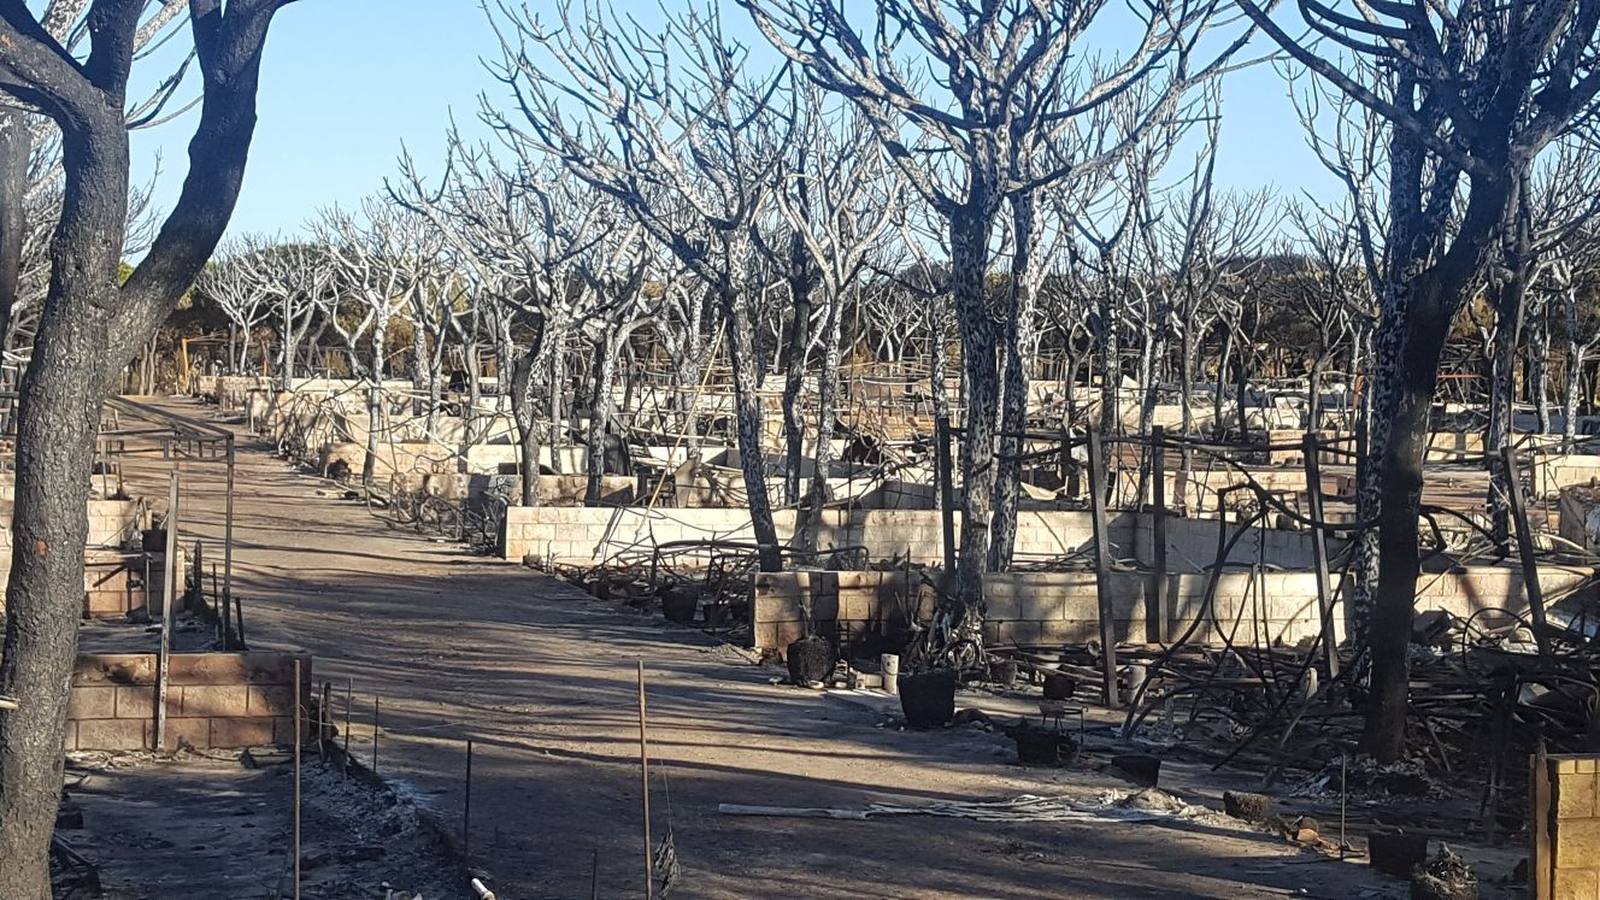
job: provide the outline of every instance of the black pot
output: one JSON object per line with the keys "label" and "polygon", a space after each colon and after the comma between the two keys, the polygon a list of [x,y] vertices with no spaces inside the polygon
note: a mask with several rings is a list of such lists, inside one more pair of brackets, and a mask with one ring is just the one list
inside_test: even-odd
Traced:
{"label": "black pot", "polygon": [[1154,787],[1158,785],[1161,765],[1160,758],[1146,754],[1125,754],[1114,756],[1111,761],[1113,766],[1121,772],[1123,776],[1133,783],[1148,787]]}
{"label": "black pot", "polygon": [[142,551],[153,553],[161,553],[165,551],[167,540],[167,530],[163,528],[153,528],[142,531]]}
{"label": "black pot", "polygon": [[813,635],[804,637],[789,644],[786,651],[786,658],[792,684],[802,685],[825,680],[835,667],[835,654],[832,646],[826,639]]}
{"label": "black pot", "polygon": [[1382,830],[1369,833],[1368,844],[1369,864],[1375,869],[1398,878],[1409,878],[1413,867],[1424,863],[1427,858],[1429,838],[1425,835],[1408,833],[1392,830]]}
{"label": "black pot", "polygon": [[1062,673],[1046,673],[1044,677],[1043,693],[1044,699],[1059,701],[1067,701],[1072,699],[1076,689],[1076,679],[1069,675]]}
{"label": "black pot", "polygon": [[670,621],[682,624],[688,624],[694,621],[699,602],[695,594],[686,591],[672,590],[663,594],[661,599],[663,615]]}
{"label": "black pot", "polygon": [[954,717],[954,697],[958,682],[958,672],[953,669],[937,669],[916,674],[903,674],[899,676],[897,684],[903,711],[908,725],[923,728],[943,726]]}
{"label": "black pot", "polygon": [[1077,743],[1072,737],[1057,730],[1026,724],[1022,724],[1012,731],[1012,737],[1016,744],[1019,761],[1028,764],[1054,766],[1065,765],[1077,756]]}

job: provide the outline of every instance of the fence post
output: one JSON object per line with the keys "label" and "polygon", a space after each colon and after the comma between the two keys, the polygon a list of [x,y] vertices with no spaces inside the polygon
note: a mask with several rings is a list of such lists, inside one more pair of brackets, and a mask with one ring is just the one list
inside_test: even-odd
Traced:
{"label": "fence post", "polygon": [[1116,649],[1110,580],[1111,558],[1106,517],[1105,482],[1105,466],[1100,435],[1097,427],[1091,424],[1088,430],[1088,450],[1091,488],[1090,493],[1094,539],[1096,547],[1096,582],[1103,669],[1103,687],[1106,706],[1113,709],[1121,707],[1117,678]]}

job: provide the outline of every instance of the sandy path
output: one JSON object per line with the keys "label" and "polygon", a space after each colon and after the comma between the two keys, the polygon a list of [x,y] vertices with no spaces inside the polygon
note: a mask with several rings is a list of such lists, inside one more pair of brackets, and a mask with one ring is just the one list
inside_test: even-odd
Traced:
{"label": "sandy path", "polygon": [[[884,798],[997,798],[1025,792],[1090,795],[1118,783],[1091,772],[1042,772],[1013,767],[1004,737],[972,730],[912,734],[882,727],[878,713],[838,699],[767,684],[774,671],[745,664],[701,635],[600,603],[552,579],[387,526],[360,505],[318,495],[321,482],[296,472],[241,435],[238,469],[236,587],[244,599],[248,637],[254,646],[307,648],[314,653],[317,679],[355,680],[354,753],[369,754],[372,697],[382,697],[381,773],[409,784],[445,815],[460,818],[465,736],[474,738],[473,860],[491,873],[503,897],[588,897],[592,856],[599,857],[600,896],[637,896],[641,893],[635,660],[644,659],[649,683],[653,756],[670,781],[671,815],[684,874],[675,895],[698,897],[1175,897],[1354,896],[1371,883],[1357,867],[1319,863],[1272,838],[1223,824],[1026,823],[993,825],[918,816],[857,822],[722,816],[717,803],[855,807]],[[221,533],[222,471],[218,465],[186,463],[183,534],[212,541]],[[165,497],[165,462],[149,456],[130,460],[125,469],[132,493]],[[655,794],[657,835],[668,823],[660,781]],[[168,400],[172,411],[204,417],[204,407]]]}

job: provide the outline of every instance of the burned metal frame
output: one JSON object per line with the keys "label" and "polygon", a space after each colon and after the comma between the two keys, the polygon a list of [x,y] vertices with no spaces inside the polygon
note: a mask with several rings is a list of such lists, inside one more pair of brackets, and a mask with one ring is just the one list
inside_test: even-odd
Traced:
{"label": "burned metal frame", "polygon": [[[178,459],[199,462],[221,462],[225,467],[225,503],[223,545],[223,578],[221,594],[217,599],[224,649],[242,648],[242,621],[235,623],[233,613],[232,576],[236,454],[235,435],[228,429],[120,396],[113,396],[106,400],[105,412],[111,414],[114,425],[106,429],[104,413],[99,438],[108,457],[111,442],[133,437],[160,444],[163,459],[172,461],[176,469]],[[120,420],[123,415],[155,427],[146,428],[122,428]],[[239,636],[235,640],[235,627]]]}

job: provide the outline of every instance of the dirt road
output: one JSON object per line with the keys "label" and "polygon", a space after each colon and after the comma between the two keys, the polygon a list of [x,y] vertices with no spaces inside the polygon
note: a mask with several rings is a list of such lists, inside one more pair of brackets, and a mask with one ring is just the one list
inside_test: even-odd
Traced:
{"label": "dirt road", "polygon": [[[353,752],[369,756],[373,699],[381,699],[380,774],[406,783],[443,815],[459,823],[463,802],[464,739],[474,739],[471,854],[506,898],[589,897],[592,860],[598,859],[599,897],[640,896],[642,864],[635,665],[643,659],[649,688],[656,836],[671,826],[683,869],[675,897],[1350,897],[1374,885],[1362,867],[1317,861],[1272,837],[1212,819],[1179,823],[1042,822],[995,824],[917,816],[856,821],[719,815],[718,803],[859,808],[872,801],[999,798],[1031,793],[1092,798],[1123,783],[1089,770],[1042,771],[1015,767],[1005,737],[968,728],[925,733],[899,731],[870,709],[823,694],[768,684],[776,670],[751,665],[704,636],[596,601],[555,580],[387,526],[359,504],[318,494],[324,483],[298,472],[241,434],[238,467],[236,578],[252,646],[310,649],[318,679],[355,682]],[[222,469],[216,464],[185,463],[182,533],[212,543],[221,533]],[[147,457],[127,464],[130,491],[152,498],[165,496],[166,463]],[[169,400],[172,411],[204,417],[204,407]]]}

